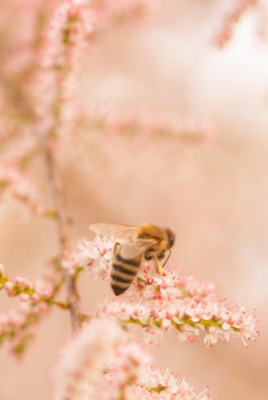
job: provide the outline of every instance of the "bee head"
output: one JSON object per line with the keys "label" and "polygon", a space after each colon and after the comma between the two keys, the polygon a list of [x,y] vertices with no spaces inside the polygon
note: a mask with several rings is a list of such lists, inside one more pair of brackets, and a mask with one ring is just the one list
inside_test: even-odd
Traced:
{"label": "bee head", "polygon": [[169,228],[166,229],[166,230],[168,242],[168,249],[170,249],[173,245],[175,241],[175,235],[173,231]]}

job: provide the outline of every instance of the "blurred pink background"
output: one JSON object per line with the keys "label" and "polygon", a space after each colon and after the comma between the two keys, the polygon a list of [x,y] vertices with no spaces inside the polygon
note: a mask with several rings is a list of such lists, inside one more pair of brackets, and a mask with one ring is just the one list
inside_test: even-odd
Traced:
{"label": "blurred pink background", "polygon": [[[267,374],[268,370],[267,352],[268,340],[267,328],[268,234],[268,65],[267,42],[261,41],[257,33],[260,21],[258,12],[248,11],[236,28],[233,40],[222,50],[211,47],[211,39],[221,17],[221,2],[208,2],[206,7],[194,1],[171,1],[158,7],[148,21],[142,25],[104,37],[100,43],[89,50],[81,93],[81,102],[87,105],[90,113],[96,110],[138,113],[174,114],[179,118],[193,118],[208,122],[213,130],[213,139],[207,143],[187,144],[162,139],[118,138],[103,138],[95,148],[90,141],[66,156],[63,174],[65,190],[70,212],[74,220],[73,243],[81,236],[92,237],[87,225],[96,222],[113,222],[136,225],[146,222],[172,226],[177,234],[177,240],[171,259],[182,271],[215,282],[220,299],[226,297],[229,304],[244,305],[249,311],[255,308],[260,322],[261,337],[246,350],[242,342],[233,339],[229,344],[218,343],[214,349],[206,351],[201,338],[195,344],[179,343],[175,334],[168,334],[159,348],[149,347],[156,354],[156,366],[168,367],[185,377],[199,391],[209,384],[210,395],[221,399],[266,400],[268,396]],[[53,371],[63,347],[70,335],[69,314],[55,310],[42,324],[35,342],[20,362],[13,359],[5,349],[1,349],[0,368],[1,379],[0,400],[52,399],[53,389]],[[57,252],[55,225],[51,221],[19,219],[14,206],[6,205],[0,208],[0,223],[1,261],[11,276],[21,275],[35,280],[40,274],[43,261]],[[103,297],[112,295],[107,281],[91,281],[86,274],[81,274],[79,284],[84,312],[92,312]],[[1,293],[2,312],[12,303]],[[44,189],[44,199],[48,197],[48,189]]]}

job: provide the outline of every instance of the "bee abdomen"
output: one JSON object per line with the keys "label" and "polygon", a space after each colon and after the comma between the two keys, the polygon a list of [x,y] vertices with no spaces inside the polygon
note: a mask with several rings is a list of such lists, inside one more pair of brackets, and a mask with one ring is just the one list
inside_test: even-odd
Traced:
{"label": "bee abdomen", "polygon": [[127,283],[129,284],[133,282],[134,276],[132,275],[129,276],[129,275],[118,273],[112,272],[111,277],[112,281],[119,283]]}
{"label": "bee abdomen", "polygon": [[136,275],[138,271],[138,267],[136,267],[130,266],[125,263],[125,264],[114,263],[112,267],[112,268],[115,273],[116,270],[117,275],[121,274],[128,275]]}
{"label": "bee abdomen", "polygon": [[123,260],[120,256],[116,255],[115,257],[115,261],[112,266],[111,281],[111,285],[116,297],[126,291],[133,281],[138,272],[140,261],[132,260]]}
{"label": "bee abdomen", "polygon": [[117,264],[113,264],[112,269],[111,280],[112,278],[111,285],[113,290],[116,295],[119,295],[125,291],[130,286],[134,279],[138,271],[138,268],[135,268],[135,272],[134,270],[129,270],[123,266]]}
{"label": "bee abdomen", "polygon": [[120,295],[127,290],[137,275],[142,258],[140,255],[134,258],[128,259],[123,258],[119,253],[119,247],[117,247],[117,250],[114,255],[111,274],[111,286],[116,296]]}
{"label": "bee abdomen", "polygon": [[119,253],[116,253],[115,256],[115,260],[121,265],[129,267],[134,266],[132,267],[137,267],[139,266],[141,261],[141,257],[139,256],[135,258],[129,259],[125,259],[121,257]]}
{"label": "bee abdomen", "polygon": [[125,292],[128,288],[130,284],[126,284],[128,285],[123,287],[120,285],[125,285],[121,283],[116,283],[112,281],[111,286],[115,295],[117,296]]}

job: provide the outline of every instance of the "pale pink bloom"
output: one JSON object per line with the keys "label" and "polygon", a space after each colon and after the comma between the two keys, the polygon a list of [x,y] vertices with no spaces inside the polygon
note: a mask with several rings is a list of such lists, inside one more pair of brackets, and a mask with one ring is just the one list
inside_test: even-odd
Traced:
{"label": "pale pink bloom", "polygon": [[[16,277],[14,281],[15,282],[9,281],[7,275],[3,276],[3,283],[2,283],[5,289],[8,296],[15,296],[19,294],[23,294],[28,296],[34,294],[35,290],[33,285],[32,282],[31,282],[26,279],[22,277]],[[24,301],[25,301],[26,297],[24,296],[19,297]]]}
{"label": "pale pink bloom", "polygon": [[89,7],[89,1],[81,1],[65,0],[57,4],[48,24],[44,36],[44,43],[40,58],[40,71],[36,78],[35,99],[35,107],[38,120],[38,128],[39,134],[48,134],[57,128],[57,135],[72,122],[76,111],[75,104],[75,97],[81,65],[81,59],[87,45],[88,36],[92,31],[94,27],[94,15]]}
{"label": "pale pink bloom", "polygon": [[140,343],[130,341],[127,334],[114,321],[105,319],[97,319],[91,321],[84,329],[71,343],[63,355],[56,378],[56,391],[54,399],[57,400],[70,399],[74,400],[82,399],[89,400],[93,398],[96,400],[116,400],[121,392],[122,388],[135,383],[140,377],[139,372],[143,365],[147,365],[150,361],[150,357],[145,353]]}
{"label": "pale pink bloom", "polygon": [[62,266],[72,274],[74,274],[77,270],[87,268],[87,271],[91,273],[96,276],[108,277],[110,270],[110,262],[112,255],[113,242],[106,238],[102,238],[98,237],[95,242],[91,242],[86,239],[79,239],[76,249],[72,252],[66,252],[62,261]]}
{"label": "pale pink bloom", "polygon": [[38,205],[37,200],[37,188],[26,173],[17,165],[13,163],[3,162],[0,166],[0,189],[1,201],[8,201],[12,200],[24,205],[32,214],[36,214],[36,211],[39,210],[39,214],[42,209],[40,205]]}
{"label": "pale pink bloom", "polygon": [[216,46],[220,48],[224,47],[228,41],[232,38],[235,26],[239,21],[244,14],[252,7],[256,7],[260,6],[259,0],[232,0],[231,6],[228,5],[229,9],[225,13],[222,18],[221,23],[218,27],[214,35],[213,41]]}
{"label": "pale pink bloom", "polygon": [[0,275],[1,279],[3,277],[5,277],[5,268],[3,264],[0,264]]}
{"label": "pale pink bloom", "polygon": [[26,278],[22,277],[16,277],[14,281],[14,284],[18,287],[22,289],[27,289],[31,290],[33,289],[33,285],[32,282],[28,281]]}
{"label": "pale pink bloom", "polygon": [[36,302],[36,303],[40,301],[40,295],[39,295],[36,293],[34,293],[30,298],[30,299],[32,302]]}
{"label": "pale pink bloom", "polygon": [[122,0],[91,0],[91,5],[96,14],[96,18],[98,33],[104,32],[113,28],[124,26],[128,26],[134,23],[139,22],[144,19],[145,15],[148,13],[149,9],[152,10],[153,2],[150,0],[130,0],[126,1]]}
{"label": "pale pink bloom", "polygon": [[258,333],[256,326],[257,320],[253,313],[245,313],[243,308],[237,309],[225,307],[225,301],[217,301],[212,283],[202,283],[192,277],[182,277],[175,272],[166,269],[166,274],[162,276],[155,274],[155,267],[146,262],[144,267],[140,270],[138,278],[124,296],[105,302],[99,311],[99,314],[116,318],[124,322],[142,326],[145,330],[147,338],[149,332],[154,336],[158,330],[168,330],[176,328],[179,332],[179,340],[194,341],[201,331],[204,335],[204,343],[208,346],[212,346],[220,339],[228,342],[231,337],[240,337],[245,344],[245,338],[254,340]]}
{"label": "pale pink bloom", "polygon": [[9,281],[5,283],[4,286],[6,291],[9,296],[12,296],[13,295],[13,291],[14,285],[11,281]]}
{"label": "pale pink bloom", "polygon": [[58,261],[54,259],[52,259],[45,262],[45,264],[44,269],[42,273],[42,277],[35,282],[35,285],[36,291],[41,292],[48,285],[53,286],[55,287],[59,285],[62,279],[62,271],[59,265],[58,266]]}
{"label": "pale pink bloom", "polygon": [[28,301],[30,297],[29,295],[25,293],[21,293],[19,297],[21,301],[24,301],[22,302],[27,301]]}
{"label": "pale pink bloom", "polygon": [[121,335],[121,331],[119,327],[115,322],[107,320],[94,320],[84,327],[83,331],[71,342],[62,357],[60,363],[56,376],[56,389],[54,399],[59,400],[72,399],[72,400],[96,398],[90,396],[95,396],[95,390],[94,386],[99,384],[103,379],[103,373],[108,364],[113,358],[114,352],[114,348]]}
{"label": "pale pink bloom", "polygon": [[[94,110],[91,114],[88,123],[92,128],[94,130],[98,130],[99,135],[97,139],[102,137],[103,135],[113,137],[113,141],[117,137],[139,137],[141,141],[163,137],[167,140],[172,140],[176,143],[193,144],[212,142],[213,137],[212,130],[208,125],[202,121],[196,121],[170,114],[143,112],[128,114],[121,114],[113,112],[106,113]],[[105,147],[106,152],[113,150]]]}
{"label": "pale pink bloom", "polygon": [[[53,297],[54,289],[54,285],[50,283],[43,279],[37,279],[35,282],[34,287],[35,292],[32,294],[41,297],[48,298]],[[57,282],[58,281],[55,281],[55,285]]]}
{"label": "pale pink bloom", "polygon": [[50,277],[49,282],[45,279],[37,281],[35,285],[23,277],[16,277],[13,282],[3,273],[0,277],[2,281],[2,286],[5,290],[8,296],[18,296],[20,303],[16,308],[12,308],[5,314],[0,316],[0,335],[2,342],[9,342],[10,348],[12,352],[18,355],[22,353],[27,347],[30,342],[33,338],[36,331],[36,328],[42,318],[47,312],[49,308],[48,304],[50,299],[54,299],[55,291],[59,284],[59,278],[62,279],[59,274],[55,274],[53,280]]}
{"label": "pale pink bloom", "polygon": [[151,362],[151,358],[145,351],[142,345],[137,341],[132,342],[125,338],[122,338],[122,341],[114,348],[114,360],[110,363],[108,372],[105,376],[106,380],[105,381],[98,390],[97,400],[103,400],[103,394],[106,393],[107,399],[114,400],[118,399],[121,393],[125,393],[128,387],[134,385],[139,384],[140,380],[144,379],[145,369]]}
{"label": "pale pink bloom", "polygon": [[9,103],[8,94],[4,92],[6,88],[9,93],[13,90],[17,92],[18,96],[14,96],[15,98],[13,105],[23,103],[21,96],[26,87],[27,83],[26,75],[29,70],[29,66],[34,67],[35,59],[36,24],[37,17],[44,6],[40,0],[32,0],[29,8],[29,0],[9,0],[11,1],[1,3],[0,15],[1,23],[1,58],[0,73],[2,82],[11,84],[1,86],[1,91],[7,96],[6,100],[7,106]]}
{"label": "pale pink bloom", "polygon": [[212,347],[218,342],[219,338],[223,339],[224,335],[224,333],[220,328],[213,326],[211,326],[207,328],[207,332],[204,338],[204,344],[208,347]]}
{"label": "pale pink bloom", "polygon": [[79,335],[75,337],[64,352],[56,374],[56,387],[54,400],[63,400],[67,399],[78,400],[115,400],[122,398],[127,400],[138,399],[173,399],[178,398],[182,400],[208,400],[207,390],[197,395],[185,380],[167,371],[163,374],[160,370],[153,371],[150,366],[152,359],[139,341],[133,339],[112,320],[104,319],[95,319],[88,324]]}
{"label": "pale pink bloom", "polygon": [[207,392],[207,389],[198,394],[195,391],[187,382],[184,377],[181,377],[171,372],[167,369],[165,372],[158,370],[150,370],[145,383],[144,381],[144,387],[150,387],[156,389],[162,389],[159,395],[153,398],[171,400],[171,399],[194,400],[207,400],[210,398]]}
{"label": "pale pink bloom", "polygon": [[[198,290],[197,281],[193,287],[193,279],[183,278],[178,274],[167,269],[165,275],[156,274],[154,265],[147,264],[139,272],[138,277],[125,294],[105,302],[98,312],[101,316],[109,316],[125,323],[142,327],[148,339],[148,331],[154,336],[158,332],[176,329],[179,333],[179,340],[187,340],[192,342],[201,332],[204,336],[204,343],[208,346],[212,346],[220,339],[228,342],[231,337],[240,337],[245,344],[245,339],[254,340],[258,333],[256,329],[257,320],[254,314],[245,312],[243,308],[227,307],[224,301],[217,300],[215,294],[211,291],[214,286],[201,284],[202,291]],[[186,282],[190,282],[189,289]]]}
{"label": "pale pink bloom", "polygon": [[47,286],[46,288],[42,290],[41,294],[44,299],[48,299],[53,297],[54,291],[54,287],[52,286]]}
{"label": "pale pink bloom", "polygon": [[25,300],[26,301],[20,302],[18,307],[10,309],[6,314],[0,316],[0,335],[3,341],[8,341],[9,345],[10,351],[17,355],[22,354],[27,347],[30,342],[34,337],[36,327],[40,321],[43,315],[47,313],[48,309],[47,305],[43,303],[34,305]]}

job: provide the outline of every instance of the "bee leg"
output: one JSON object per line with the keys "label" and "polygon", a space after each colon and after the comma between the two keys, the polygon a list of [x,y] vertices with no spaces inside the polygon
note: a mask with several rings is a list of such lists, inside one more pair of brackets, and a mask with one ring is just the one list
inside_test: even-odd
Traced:
{"label": "bee leg", "polygon": [[164,267],[169,259],[171,254],[171,251],[169,251],[169,253],[162,267]]}
{"label": "bee leg", "polygon": [[118,248],[120,245],[117,241],[114,245],[113,250],[113,255],[114,257],[117,252]]}
{"label": "bee leg", "polygon": [[153,257],[156,264],[156,268],[158,273],[161,275],[165,274],[164,273],[162,266],[159,261],[157,257],[155,256]]}

